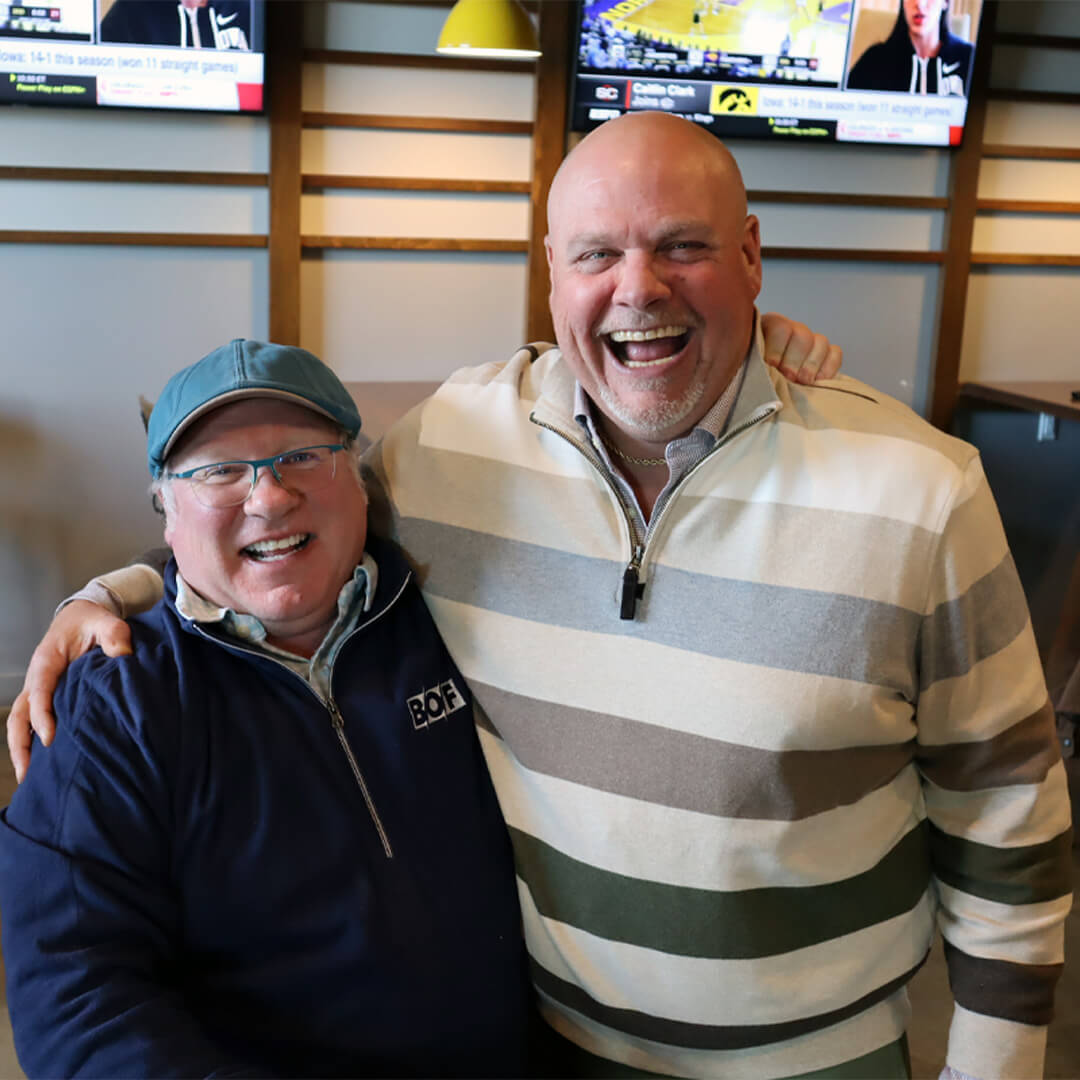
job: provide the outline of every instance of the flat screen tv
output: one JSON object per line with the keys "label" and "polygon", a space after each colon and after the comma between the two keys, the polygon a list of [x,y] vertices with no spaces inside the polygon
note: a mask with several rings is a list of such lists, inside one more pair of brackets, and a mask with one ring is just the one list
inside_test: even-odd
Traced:
{"label": "flat screen tv", "polygon": [[44,5],[0,2],[0,102],[69,106],[93,106],[245,112],[262,112],[264,76],[264,0],[58,0]]}
{"label": "flat screen tv", "polygon": [[582,132],[627,111],[650,109],[677,112],[727,138],[741,136],[789,140],[955,147],[962,141],[982,0],[579,0],[571,104],[571,127]]}

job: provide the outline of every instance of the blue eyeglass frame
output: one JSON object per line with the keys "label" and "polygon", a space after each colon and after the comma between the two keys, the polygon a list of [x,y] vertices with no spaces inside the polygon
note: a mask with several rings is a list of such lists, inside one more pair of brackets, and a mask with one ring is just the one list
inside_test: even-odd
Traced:
{"label": "blue eyeglass frame", "polygon": [[251,478],[251,492],[258,481],[259,468],[269,467],[276,481],[284,487],[286,483],[278,472],[276,463],[281,459],[306,450],[325,449],[335,453],[346,448],[343,444],[318,444],[294,448],[270,457],[259,459],[232,459],[204,464],[183,472],[169,472],[165,474],[168,479],[191,479],[195,473],[205,469],[223,465],[246,464],[253,467]]}

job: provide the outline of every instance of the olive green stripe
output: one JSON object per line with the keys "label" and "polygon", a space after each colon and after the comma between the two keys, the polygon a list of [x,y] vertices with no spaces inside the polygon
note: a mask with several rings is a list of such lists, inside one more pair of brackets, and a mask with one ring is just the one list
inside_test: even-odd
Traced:
{"label": "olive green stripe", "polygon": [[530,964],[533,980],[538,989],[556,1002],[614,1030],[651,1041],[697,1050],[735,1050],[772,1044],[818,1031],[855,1016],[889,997],[908,982],[925,961],[925,957],[917,965],[853,1002],[839,1008],[813,1016],[777,1023],[757,1025],[707,1025],[659,1017],[637,1010],[615,1007],[598,1002],[581,987],[558,977],[531,958]]}
{"label": "olive green stripe", "polygon": [[1043,783],[1051,767],[1060,760],[1059,742],[1056,736],[1054,710],[1048,700],[1043,707],[988,740],[919,747],[916,759],[923,774],[938,786],[951,791],[974,791],[1018,785]]}
{"label": "olive green stripe", "polygon": [[968,894],[992,901],[1012,905],[1024,905],[1057,899],[1069,893],[1071,886],[1071,828],[1050,840],[1036,845],[1002,848],[956,837],[931,825],[929,839],[931,856],[936,874],[945,883]]}
{"label": "olive green stripe", "polygon": [[839,938],[908,912],[917,905],[929,882],[929,854],[925,821],[907,833],[879,863],[863,873],[826,885],[757,888],[734,891],[719,891],[647,881],[590,866],[517,829],[510,828],[518,869],[541,915],[600,937],[677,955],[708,959],[745,959],[774,956]]}
{"label": "olive green stripe", "polygon": [[1055,987],[1063,969],[1063,964],[1028,964],[970,956],[945,941],[945,955],[948,963],[950,984],[957,1003],[970,1011],[1036,1026],[1048,1025],[1053,1018],[1053,1003]]}

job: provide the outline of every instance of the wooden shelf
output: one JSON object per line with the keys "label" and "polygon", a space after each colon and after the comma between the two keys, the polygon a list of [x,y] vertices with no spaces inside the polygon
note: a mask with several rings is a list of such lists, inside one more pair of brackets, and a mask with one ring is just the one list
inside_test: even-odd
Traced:
{"label": "wooden shelf", "polygon": [[822,261],[840,261],[927,264],[942,264],[945,259],[945,253],[941,251],[882,250],[858,248],[844,248],[774,247],[765,246],[762,250],[762,257],[776,259],[804,259]]}
{"label": "wooden shelf", "polygon": [[978,212],[998,212],[1052,214],[1080,214],[1080,202],[1070,201],[1047,201],[1004,199],[977,199],[976,208]]}
{"label": "wooden shelf", "polygon": [[1001,144],[983,145],[983,158],[999,158],[1044,160],[1080,160],[1080,147],[1011,146]]}
{"label": "wooden shelf", "polygon": [[19,180],[114,183],[141,183],[187,185],[265,187],[268,183],[268,173],[148,170],[138,169],[38,167],[34,166],[0,166],[0,180]]}
{"label": "wooden shelf", "polygon": [[972,253],[970,259],[972,266],[1015,266],[1080,267],[1080,255],[983,253]]}
{"label": "wooden shelf", "polygon": [[1080,50],[1080,37],[1071,36],[1044,35],[1016,32],[999,32],[993,36],[993,44],[1035,48],[1041,48],[1071,50]]}
{"label": "wooden shelf", "polygon": [[383,190],[509,194],[530,194],[531,184],[527,181],[517,181],[361,176],[347,176],[332,174],[305,174],[302,179],[303,191],[310,192],[328,189]]}
{"label": "wooden shelf", "polygon": [[1080,104],[1080,93],[1047,91],[1022,90],[999,88],[989,88],[987,97],[991,100],[1001,100],[1022,103],[1055,104]]}
{"label": "wooden shelf", "polygon": [[265,248],[268,244],[267,235],[243,234],[219,234],[86,231],[21,230],[0,230],[0,243],[91,245],[238,248]]}
{"label": "wooden shelf", "polygon": [[464,133],[532,135],[533,122],[479,119],[412,116],[393,116],[377,114],[360,114],[325,112],[303,112],[302,124],[306,129],[328,127]]}
{"label": "wooden shelf", "polygon": [[960,397],[983,400],[1036,413],[1046,413],[1069,420],[1080,420],[1080,401],[1072,400],[1072,393],[1080,390],[1080,376],[1072,382],[1042,381],[971,382],[962,384],[959,389]]}
{"label": "wooden shelf", "polygon": [[935,197],[813,192],[756,190],[747,190],[747,197],[749,202],[808,205],[833,205],[849,207],[872,207],[914,209],[945,210],[949,204],[948,199]]}
{"label": "wooden shelf", "polygon": [[426,238],[347,236],[332,236],[302,236],[301,243],[302,249],[373,250],[471,252],[504,253],[527,253],[528,241],[455,238]]}

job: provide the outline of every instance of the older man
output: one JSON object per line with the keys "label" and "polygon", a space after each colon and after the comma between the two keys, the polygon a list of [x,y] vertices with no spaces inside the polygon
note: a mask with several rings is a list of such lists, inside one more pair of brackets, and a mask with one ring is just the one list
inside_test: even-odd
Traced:
{"label": "older man", "polygon": [[945,934],[956,1001],[948,1068],[983,1079],[1039,1073],[1068,909],[1069,818],[1064,777],[1025,605],[976,453],[861,382],[790,385],[766,368],[754,302],[761,285],[759,230],[731,155],[707,133],[669,115],[636,114],[608,123],[578,144],[550,192],[548,249],[558,348],[522,350],[508,362],[461,372],[386,437],[374,465],[398,534],[424,574],[424,597],[477,701],[481,742],[513,840],[528,948],[545,1016],[565,1039],[563,1071],[615,1075],[634,1069],[698,1077],[906,1076],[907,982],[926,956],[937,920]]}
{"label": "older man", "polygon": [[509,843],[475,737],[468,688],[442,645],[409,571],[390,544],[366,543],[366,501],[352,445],[361,421],[345,388],[314,356],[296,349],[235,340],[172,378],[149,419],[149,463],[174,558],[165,575],[165,599],[133,624],[133,654],[113,660],[94,652],[73,666],[57,698],[58,733],[49,754],[39,754],[0,823],[0,891],[10,1010],[19,1060],[30,1076],[200,1076],[521,1075],[530,1003]]}

